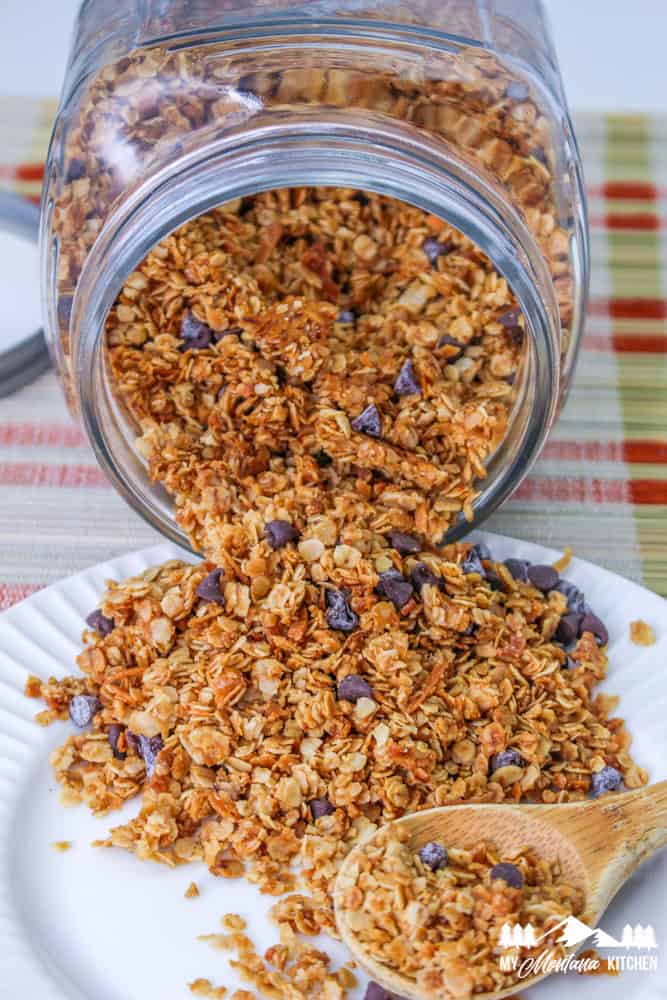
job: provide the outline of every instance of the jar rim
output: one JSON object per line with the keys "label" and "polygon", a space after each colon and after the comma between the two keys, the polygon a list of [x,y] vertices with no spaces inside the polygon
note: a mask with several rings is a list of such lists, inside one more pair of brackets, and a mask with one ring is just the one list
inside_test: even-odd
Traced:
{"label": "jar rim", "polygon": [[281,121],[258,114],[200,149],[186,150],[131,190],[107,219],[84,264],[74,299],[70,329],[79,411],[100,466],[119,492],[159,532],[187,549],[191,546],[175,520],[172,501],[161,486],[150,481],[147,470],[137,454],[109,385],[102,346],[106,318],[125,281],[158,242],[189,220],[227,202],[264,191],[291,187],[324,186],[357,188],[396,198],[440,217],[470,238],[507,280],[524,314],[529,348],[523,398],[504,441],[487,465],[487,477],[473,506],[474,520],[455,522],[442,541],[454,541],[475,528],[511,494],[536,459],[555,418],[560,392],[559,312],[553,281],[535,238],[503,189],[480,169],[479,161],[405,123],[391,124],[380,114],[322,108],[292,112]]}

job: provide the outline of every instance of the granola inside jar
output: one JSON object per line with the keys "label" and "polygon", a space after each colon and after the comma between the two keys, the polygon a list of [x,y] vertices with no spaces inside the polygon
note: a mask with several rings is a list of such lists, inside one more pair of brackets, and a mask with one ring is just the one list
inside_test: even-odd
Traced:
{"label": "granola inside jar", "polygon": [[464,535],[507,497],[531,467],[557,414],[571,377],[587,294],[588,250],[580,164],[541,4],[506,0],[490,12],[481,0],[386,2],[149,2],[131,13],[99,0],[82,8],[49,158],[42,209],[47,325],[70,405],[82,421],[105,471],[132,504],[167,535],[212,556],[228,543],[227,528],[260,507],[265,519],[305,522],[326,513],[317,506],[355,493],[383,530],[414,531],[434,542]]}

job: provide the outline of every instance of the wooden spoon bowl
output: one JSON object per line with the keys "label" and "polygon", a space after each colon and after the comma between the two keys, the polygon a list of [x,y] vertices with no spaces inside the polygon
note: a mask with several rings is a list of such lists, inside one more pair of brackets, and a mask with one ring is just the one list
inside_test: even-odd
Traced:
{"label": "wooden spoon bowl", "polygon": [[[436,841],[447,847],[470,848],[485,840],[492,841],[503,855],[529,846],[548,861],[559,861],[564,881],[584,890],[587,923],[594,927],[616,892],[640,864],[667,843],[667,785],[666,781],[638,791],[609,795],[596,800],[560,805],[454,805],[411,814],[393,822],[392,826],[407,831],[409,847],[416,851],[427,842]],[[391,993],[414,1000],[425,1000],[415,980],[395,971],[372,955],[359,941],[349,922],[349,913],[342,904],[346,894],[355,884],[363,853],[379,835],[379,829],[354,847],[343,863],[335,883],[333,896],[337,925],[342,938],[358,962],[374,980]],[[474,994],[476,1000],[496,1000],[516,993],[517,982],[501,991]],[[549,973],[518,981],[521,989],[533,984]]]}

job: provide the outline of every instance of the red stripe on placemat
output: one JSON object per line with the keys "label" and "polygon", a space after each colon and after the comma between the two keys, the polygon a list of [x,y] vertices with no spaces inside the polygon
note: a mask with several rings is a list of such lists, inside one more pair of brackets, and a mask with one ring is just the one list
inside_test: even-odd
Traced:
{"label": "red stripe on placemat", "polygon": [[667,481],[642,479],[643,480],[611,480],[579,477],[575,478],[552,479],[533,477],[525,481],[513,495],[518,499],[543,503],[547,502],[596,503],[622,503],[643,505],[650,504],[667,504]]}
{"label": "red stripe on placemat", "polygon": [[41,182],[44,176],[44,163],[26,163],[20,164],[0,165],[0,180],[12,180],[28,182],[34,181]]}
{"label": "red stripe on placemat", "polygon": [[602,229],[613,231],[657,231],[665,227],[667,223],[652,213],[609,213],[603,216],[592,216],[589,221],[591,228]]}
{"label": "red stripe on placemat", "polygon": [[600,197],[609,199],[630,200],[654,200],[661,194],[663,189],[658,189],[653,183],[626,181],[612,181],[597,185],[592,185],[587,188],[587,192],[590,197]]}
{"label": "red stripe on placemat", "polygon": [[583,350],[600,351],[608,351],[612,350],[618,353],[651,353],[660,354],[667,353],[667,334],[638,334],[626,335],[618,334],[606,335],[586,334],[582,344]]}
{"label": "red stripe on placemat", "polygon": [[547,442],[542,453],[543,459],[596,462],[602,461],[653,464],[667,464],[667,441],[641,440],[617,442],[577,441],[552,441]]}
{"label": "red stripe on placemat", "polygon": [[30,463],[0,463],[0,486],[69,487],[110,487],[110,484],[100,469],[95,466],[79,465],[54,465]]}
{"label": "red stripe on placemat", "polygon": [[610,299],[591,299],[587,310],[590,315],[597,316],[606,316],[619,319],[662,319],[667,318],[667,299],[631,298],[614,298]]}
{"label": "red stripe on placemat", "polygon": [[26,422],[21,424],[0,424],[0,446],[10,446],[15,445],[29,447],[44,445],[62,447],[76,447],[86,444],[86,437],[79,428],[73,425],[48,424],[30,423]]}
{"label": "red stripe on placemat", "polygon": [[43,589],[44,584],[22,584],[0,583],[0,609],[5,609],[15,604],[41,589]]}

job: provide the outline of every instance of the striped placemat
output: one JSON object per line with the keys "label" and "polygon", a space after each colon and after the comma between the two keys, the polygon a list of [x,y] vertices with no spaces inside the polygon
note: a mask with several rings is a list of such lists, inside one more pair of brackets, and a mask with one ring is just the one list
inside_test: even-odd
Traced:
{"label": "striped placemat", "polygon": [[[506,506],[489,521],[488,529],[562,548],[569,544],[575,552],[667,595],[667,117],[578,114],[575,119],[585,167],[590,203],[593,269],[592,292],[586,334],[571,397],[533,473]],[[117,496],[101,474],[81,432],[71,423],[54,373],[49,373],[14,396],[0,401],[0,607],[9,605],[63,575],[157,539],[155,533]],[[55,103],[0,98],[0,134],[2,138],[0,185],[37,200]]]}

